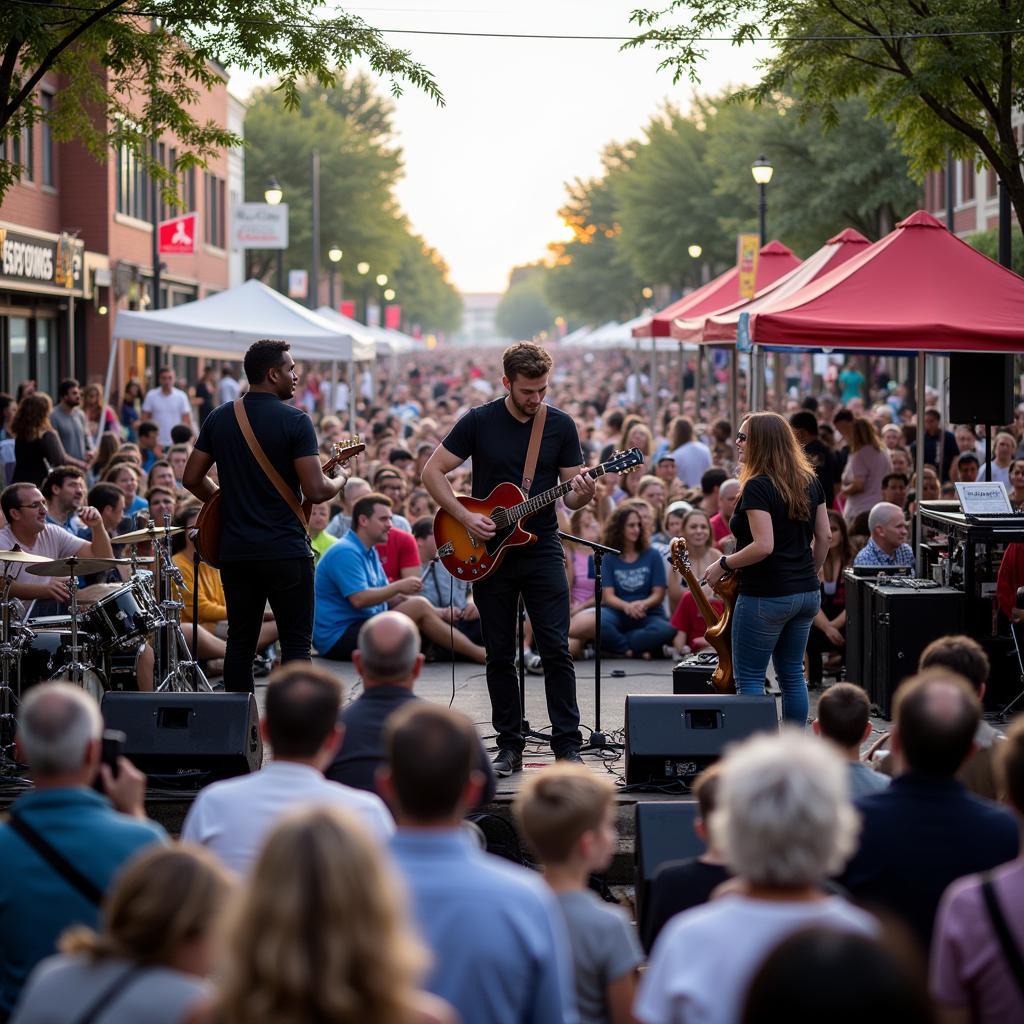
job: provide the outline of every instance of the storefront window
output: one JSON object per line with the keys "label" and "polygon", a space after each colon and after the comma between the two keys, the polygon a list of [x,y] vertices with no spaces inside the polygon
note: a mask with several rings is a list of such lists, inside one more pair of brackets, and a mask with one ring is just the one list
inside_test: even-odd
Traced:
{"label": "storefront window", "polygon": [[51,339],[56,323],[50,319],[38,318],[36,322],[36,378],[39,389],[53,396],[55,392],[52,368],[52,350]]}
{"label": "storefront window", "polygon": [[29,343],[29,319],[22,317],[9,317],[9,330],[10,376],[12,394],[22,381],[29,379],[30,375],[28,341]]}

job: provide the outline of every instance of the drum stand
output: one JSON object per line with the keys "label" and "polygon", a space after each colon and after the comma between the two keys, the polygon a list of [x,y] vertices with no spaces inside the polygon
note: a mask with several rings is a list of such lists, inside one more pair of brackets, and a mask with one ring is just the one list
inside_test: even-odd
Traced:
{"label": "drum stand", "polygon": [[67,667],[69,681],[80,688],[84,688],[84,673],[92,667],[80,661],[80,655],[82,648],[78,642],[79,635],[78,620],[77,589],[78,580],[75,569],[78,559],[74,557],[67,558],[71,570],[68,580],[70,614],[71,618],[70,626],[71,638],[70,654],[71,660]]}
{"label": "drum stand", "polygon": [[15,579],[10,575],[9,564],[5,563],[0,589],[0,662],[0,769],[15,765],[13,749],[15,731],[15,713],[20,697],[11,687],[11,668],[16,664],[20,654],[21,643],[12,639],[10,619],[10,591]]}

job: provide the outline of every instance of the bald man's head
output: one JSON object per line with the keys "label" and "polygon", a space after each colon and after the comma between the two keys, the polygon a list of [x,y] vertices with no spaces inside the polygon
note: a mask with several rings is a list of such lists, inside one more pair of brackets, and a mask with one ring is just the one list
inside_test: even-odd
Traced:
{"label": "bald man's head", "polygon": [[411,687],[422,664],[422,657],[420,653],[420,637],[417,627],[408,617],[398,612],[386,611],[371,617],[360,629],[357,649],[353,656],[353,661],[363,680],[364,687],[385,684],[389,685],[406,684]]}
{"label": "bald man's head", "polygon": [[372,492],[371,486],[365,479],[358,477],[351,477],[344,486],[343,491],[343,497],[344,503],[347,509],[351,510],[356,502],[362,497]]}
{"label": "bald man's head", "polygon": [[981,714],[981,704],[971,685],[961,676],[944,668],[932,668],[921,673],[901,685],[896,693],[894,706],[895,730],[908,770],[934,777],[953,777],[970,753]]}

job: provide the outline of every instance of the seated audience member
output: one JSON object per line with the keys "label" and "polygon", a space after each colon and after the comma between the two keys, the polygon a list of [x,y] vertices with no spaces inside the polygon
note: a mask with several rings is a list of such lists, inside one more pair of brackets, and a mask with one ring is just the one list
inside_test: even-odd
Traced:
{"label": "seated audience member", "polygon": [[406,530],[396,525],[392,515],[392,525],[385,540],[376,545],[377,552],[388,581],[393,582],[407,577],[421,578],[421,562],[417,542],[410,530]]}
{"label": "seated audience member", "polygon": [[893,752],[906,768],[886,790],[858,798],[856,805],[862,816],[861,845],[839,879],[858,901],[895,915],[911,928],[925,951],[929,947],[936,908],[944,889],[956,879],[970,873],[989,869],[1014,857],[1019,842],[1016,821],[1006,809],[969,793],[955,776],[970,752],[981,713],[980,701],[967,682],[957,674],[936,667],[901,684],[894,698]]}
{"label": "seated audience member", "polygon": [[316,568],[313,642],[321,656],[334,660],[348,660],[356,646],[359,630],[365,620],[388,608],[389,603],[399,596],[405,598],[395,607],[416,623],[422,634],[440,646],[452,650],[479,664],[485,663],[484,648],[474,644],[457,630],[453,631],[426,599],[418,595],[423,586],[419,576],[403,577],[389,584],[375,546],[386,540],[391,527],[391,500],[382,495],[371,493],[359,499],[353,508],[353,525],[341,540],[324,554]]}
{"label": "seated audience member", "polygon": [[310,541],[314,554],[314,561],[318,562],[323,553],[338,540],[325,531],[330,518],[330,506],[327,502],[313,505],[310,511],[308,526]]}
{"label": "seated audience member", "polygon": [[904,473],[892,472],[883,477],[882,483],[882,501],[893,504],[902,509],[906,502],[909,479]]}
{"label": "seated audience member", "polygon": [[146,499],[148,507],[143,518],[154,523],[161,528],[165,525],[165,519],[168,515],[173,520],[177,506],[178,496],[174,490],[162,487],[155,487],[147,491]]}
{"label": "seated audience member", "polygon": [[[728,474],[720,467],[715,466],[705,471],[700,480],[700,488],[701,494],[700,507],[710,519],[719,512],[719,498],[721,485],[728,479]],[[665,458],[672,458],[670,455]]]}
{"label": "seated audience member", "polygon": [[[420,649],[420,635],[409,618],[388,610],[366,621],[360,631],[357,648],[352,655],[353,665],[362,682],[363,692],[342,711],[344,742],[325,773],[327,778],[367,792],[376,792],[376,772],[386,761],[383,736],[385,722],[391,713],[408,702],[418,699],[412,690],[424,662]],[[486,781],[480,804],[486,804],[494,798],[495,784],[491,762],[482,744],[478,744],[478,768]]]}
{"label": "seated audience member", "polygon": [[731,528],[729,523],[739,499],[741,487],[739,479],[729,478],[719,487],[718,512],[710,519],[715,546],[720,547],[727,539],[732,537]]}
{"label": "seated audience member", "polygon": [[437,557],[436,543],[433,534],[431,517],[424,517],[414,522],[412,535],[416,541],[420,564],[426,566],[421,575],[423,586],[421,594],[434,607],[445,622],[451,623],[475,644],[482,644],[482,631],[479,612],[472,598],[471,585],[464,580],[457,579],[451,575]]}
{"label": "seated audience member", "polygon": [[426,988],[451,1003],[464,1021],[557,1024],[577,1020],[571,961],[564,921],[554,897],[536,874],[480,850],[461,824],[466,812],[478,803],[484,779],[474,768],[478,739],[473,725],[464,716],[438,705],[417,702],[395,712],[386,725],[388,764],[379,775],[380,788],[395,814],[399,828],[391,843],[394,858],[410,894],[414,918],[434,957]]}
{"label": "seated audience member", "polygon": [[39,487],[47,506],[46,523],[62,528],[77,537],[82,536],[81,525],[76,518],[79,508],[86,504],[86,479],[82,470],[74,466],[59,466],[50,471]]}
{"label": "seated audience member", "polygon": [[[0,829],[0,1015],[9,1015],[29,974],[39,961],[55,953],[58,936],[70,925],[96,926],[100,903],[118,869],[138,851],[155,842],[167,842],[164,830],[144,817],[145,778],[126,758],[119,758],[116,778],[100,760],[103,723],[96,701],[80,688],[64,682],[47,682],[32,688],[23,698],[18,713],[17,742],[18,760],[29,764],[35,788],[19,797],[10,808],[8,819]],[[99,772],[106,796],[91,788]],[[38,852],[45,847],[55,851],[56,858]]]}
{"label": "seated audience member", "polygon": [[403,509],[404,498],[407,490],[406,483],[400,471],[390,466],[381,466],[373,476],[373,485],[375,493],[383,493],[392,501],[393,515],[393,525],[406,533],[411,533],[411,525],[409,521],[399,510]]}
{"label": "seated audience member", "polygon": [[427,968],[428,955],[409,923],[405,898],[393,867],[357,817],[334,806],[305,807],[290,814],[271,831],[256,860],[228,938],[218,996],[196,1024],[257,1024],[358,1022],[368,1024],[456,1024],[449,1007],[416,987]]}
{"label": "seated audience member", "polygon": [[789,937],[766,959],[750,984],[739,1024],[824,1024],[859,1024],[870,1021],[880,1024],[936,1024],[933,1008],[916,962],[901,948],[888,948],[883,941],[827,928],[808,928]]}
{"label": "seated audience member", "polygon": [[615,786],[582,765],[563,763],[547,767],[527,780],[512,804],[517,829],[541,863],[545,881],[554,892],[566,921],[573,958],[577,1005],[581,1022],[607,1021],[611,1024],[631,1024],[638,968],[645,960],[630,918],[623,909],[606,903],[587,886],[590,874],[607,872],[614,856],[617,842]]}
{"label": "seated audience member", "polygon": [[188,811],[182,830],[182,841],[198,843],[211,849],[226,865],[242,875],[248,871],[268,833],[286,813],[302,802],[334,805],[353,811],[376,838],[383,841],[393,832],[393,820],[378,797],[324,778],[323,772],[332,762],[344,734],[338,720],[342,697],[342,682],[325,670],[303,663],[293,663],[273,673],[267,683],[265,711],[260,724],[262,737],[272,747],[273,757],[256,773],[211,784],[200,792]]}
{"label": "seated audience member", "polygon": [[233,879],[212,854],[193,846],[149,848],[135,857],[121,870],[104,902],[102,926],[98,932],[85,925],[70,929],[59,941],[60,955],[44,960],[30,976],[11,1024],[42,1024],[46,1022],[83,1020],[89,1008],[98,1003],[103,1007],[97,1019],[102,1022],[144,1021],[148,1024],[187,1024],[196,1010],[211,998],[213,990],[207,979],[216,965],[215,929],[232,893]]}
{"label": "seated audience member", "polygon": [[871,936],[878,930],[874,918],[836,896],[825,895],[822,886],[856,846],[857,818],[847,796],[847,776],[840,756],[816,738],[794,730],[778,736],[756,736],[733,749],[722,762],[717,809],[710,822],[726,861],[737,875],[731,895],[677,915],[658,937],[633,1013],[642,1024],[682,1024],[689,1021],[730,1022],[738,1018],[749,981],[778,942],[805,927],[824,926]]}
{"label": "seated audience member", "polygon": [[101,476],[101,482],[106,482],[114,484],[125,494],[126,504],[126,514],[132,516],[146,509],[148,502],[138,494],[141,479],[141,475],[137,466],[131,462],[112,462]]}
{"label": "seated audience member", "polygon": [[708,902],[716,888],[731,877],[730,869],[724,860],[710,827],[710,821],[716,809],[721,770],[720,763],[715,763],[704,770],[697,779],[693,792],[698,804],[698,815],[694,821],[694,830],[706,846],[705,853],[691,859],[667,861],[658,867],[651,879],[639,926],[643,947],[649,955],[659,934],[675,915]]}
{"label": "seated audience member", "polygon": [[169,462],[163,459],[154,462],[148,472],[146,483],[147,492],[156,487],[165,488],[177,493],[178,488],[174,473]]}
{"label": "seated audience member", "polygon": [[182,490],[182,475],[189,456],[189,446],[182,444],[174,444],[168,450],[166,458],[172,470],[177,490]]}
{"label": "seated audience member", "polygon": [[[696,653],[708,648],[708,643],[704,636],[709,624],[705,622],[703,617],[690,590],[686,586],[670,620],[672,627],[676,630],[673,645],[676,654],[681,657],[692,652]],[[724,603],[713,592],[706,595],[716,616],[721,616],[724,610]]]}
{"label": "seated audience member", "polygon": [[[1024,1020],[1024,988],[1021,977],[1014,971],[1005,939],[1016,948],[1018,958],[1023,945],[1020,909],[1024,902],[1024,856],[1019,856],[986,873],[959,878],[946,891],[939,906],[931,955],[931,988],[944,1022],[972,1022],[976,1024],[996,1024]],[[997,754],[997,771],[1009,805],[1019,820],[1024,819],[1024,719],[1018,717],[1012,722]],[[996,915],[1003,917],[1003,928],[996,927]],[[998,935],[1005,928],[1006,939]]]}
{"label": "seated audience member", "polygon": [[148,473],[152,466],[161,456],[162,449],[159,443],[159,428],[157,424],[148,420],[143,420],[137,424],[137,441],[142,457],[141,468],[144,473]]}
{"label": "seated audience member", "polygon": [[868,542],[857,554],[854,560],[854,566],[902,567],[915,565],[913,550],[907,542],[908,530],[903,511],[899,506],[883,501],[873,506],[869,515],[868,524],[870,535]]}
{"label": "seated audience member", "polygon": [[342,510],[331,519],[326,528],[327,534],[338,539],[342,538],[349,530],[352,520],[351,512],[356,502],[373,491],[368,482],[360,477],[353,476],[347,480],[342,490]]}
{"label": "seated audience member", "polygon": [[195,434],[191,427],[182,423],[172,425],[170,432],[171,442],[172,446],[184,446],[190,450],[195,440]]}
{"label": "seated audience member", "polygon": [[820,686],[823,680],[823,654],[839,655],[841,665],[845,660],[845,631],[847,616],[845,601],[845,571],[853,561],[853,548],[845,519],[835,510],[828,510],[828,517],[831,535],[826,557],[819,574],[821,582],[821,605],[813,620],[807,648],[809,686]]}
{"label": "seated audience member", "polygon": [[814,732],[838,746],[847,761],[850,794],[854,798],[885,789],[890,781],[886,775],[875,771],[860,760],[860,745],[871,735],[870,708],[866,693],[862,688],[850,683],[838,683],[825,691],[820,698],[817,718],[813,725]]}
{"label": "seated audience member", "polygon": [[974,451],[961,452],[954,461],[952,472],[958,482],[975,482],[978,478],[980,467],[980,461],[978,456]]}

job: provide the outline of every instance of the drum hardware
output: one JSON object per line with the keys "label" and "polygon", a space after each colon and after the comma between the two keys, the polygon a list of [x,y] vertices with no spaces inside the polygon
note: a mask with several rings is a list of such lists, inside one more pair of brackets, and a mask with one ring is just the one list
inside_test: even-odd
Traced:
{"label": "drum hardware", "polygon": [[[168,524],[162,527],[151,521],[148,526],[113,538],[113,542],[119,545],[130,545],[150,542],[155,543],[158,538],[166,539],[186,531],[184,527],[173,527]],[[165,522],[169,520],[170,516],[165,516]]]}

